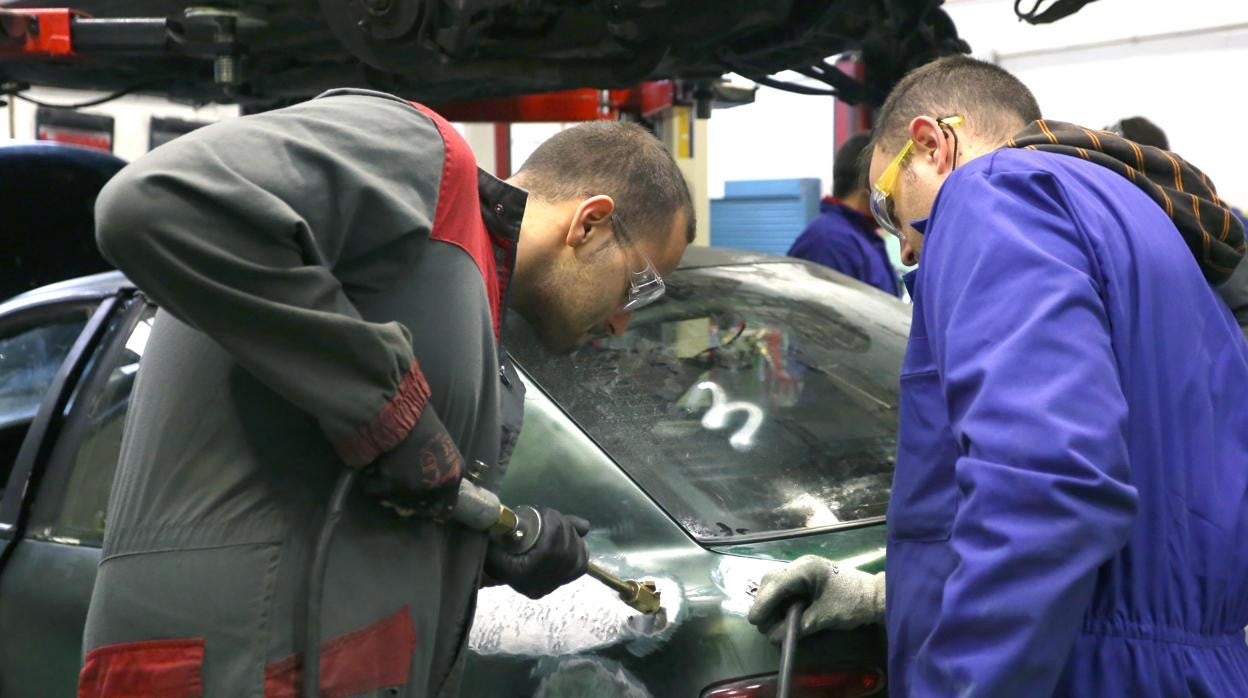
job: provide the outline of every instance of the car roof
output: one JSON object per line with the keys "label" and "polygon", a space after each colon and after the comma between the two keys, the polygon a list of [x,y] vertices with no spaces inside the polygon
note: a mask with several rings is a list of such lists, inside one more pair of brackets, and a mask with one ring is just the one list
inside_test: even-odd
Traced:
{"label": "car roof", "polygon": [[0,143],[0,163],[7,168],[23,165],[44,169],[51,168],[69,168],[74,172],[91,171],[108,178],[127,164],[125,160],[100,150],[47,141]]}
{"label": "car roof", "polygon": [[[680,270],[711,267],[766,263],[802,263],[799,259],[765,253],[733,249],[709,247],[701,245],[691,245],[687,249],[678,266]],[[77,278],[41,287],[15,297],[14,299],[34,296],[48,292],[60,292],[66,289],[75,289],[80,291],[88,289],[105,289],[106,293],[114,292],[120,288],[132,288],[133,284],[119,272],[107,272],[99,274]]]}
{"label": "car roof", "polygon": [[765,253],[742,250],[694,245],[690,245],[686,250],[677,269],[693,269],[709,267],[764,263],[801,263],[793,258]]}
{"label": "car roof", "polygon": [[119,271],[111,271],[77,278],[48,285],[20,294],[0,303],[0,316],[21,308],[77,299],[96,299],[112,295],[122,290],[134,288],[133,284]]}
{"label": "car roof", "polygon": [[[0,315],[16,308],[82,297],[102,297],[135,287],[121,272],[112,271],[72,279],[48,285],[20,294],[0,304]],[[750,251],[693,245],[688,247],[678,267],[679,270],[692,270],[719,267],[764,264],[809,264],[798,259],[777,255]]]}
{"label": "car roof", "polygon": [[5,254],[0,259],[0,300],[61,280],[107,271],[111,265],[101,256],[94,239],[94,202],[107,181],[126,165],[125,161],[109,153],[68,145],[44,142],[0,145],[0,210],[4,210]]}

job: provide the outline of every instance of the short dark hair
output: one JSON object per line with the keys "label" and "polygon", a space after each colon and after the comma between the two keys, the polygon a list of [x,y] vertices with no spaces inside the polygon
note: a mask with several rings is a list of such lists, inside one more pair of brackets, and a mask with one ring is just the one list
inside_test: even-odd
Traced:
{"label": "short dark hair", "polygon": [[846,140],[836,153],[833,165],[833,184],[832,193],[834,197],[844,198],[859,190],[866,190],[866,184],[865,179],[859,165],[862,154],[867,148],[871,139],[871,134],[867,132],[857,134]]}
{"label": "short dark hair", "polygon": [[960,55],[940,58],[917,68],[905,75],[894,88],[876,116],[872,145],[889,152],[902,148],[910,121],[919,116],[944,117],[958,115],[965,116],[964,128],[987,140],[1003,142],[1029,123],[1042,118],[1040,109],[1030,90],[1012,74],[997,65]]}
{"label": "short dark hair", "polygon": [[1145,117],[1136,116],[1123,119],[1108,129],[1121,135],[1125,138],[1142,145],[1152,146],[1165,150],[1169,150],[1168,138],[1162,129]]}
{"label": "short dark hair", "polygon": [[692,242],[696,234],[696,219],[689,187],[671,154],[653,134],[636,124],[611,121],[591,121],[559,132],[539,146],[516,173],[518,181],[531,195],[547,201],[565,201],[591,194],[608,194],[615,200],[616,212],[636,236],[665,241],[671,230],[673,217],[684,211],[686,218],[686,242]]}

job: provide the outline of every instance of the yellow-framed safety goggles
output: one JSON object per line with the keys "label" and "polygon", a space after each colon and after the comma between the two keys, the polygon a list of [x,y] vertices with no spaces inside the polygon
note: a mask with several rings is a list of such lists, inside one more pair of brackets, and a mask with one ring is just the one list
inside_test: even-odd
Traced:
{"label": "yellow-framed safety goggles", "polygon": [[[870,209],[878,224],[885,230],[899,239],[902,239],[901,227],[897,221],[894,210],[892,195],[901,174],[904,161],[912,151],[915,144],[910,138],[898,154],[872,185],[870,195]],[[962,124],[964,119],[959,114],[935,120],[942,127],[952,127]]]}

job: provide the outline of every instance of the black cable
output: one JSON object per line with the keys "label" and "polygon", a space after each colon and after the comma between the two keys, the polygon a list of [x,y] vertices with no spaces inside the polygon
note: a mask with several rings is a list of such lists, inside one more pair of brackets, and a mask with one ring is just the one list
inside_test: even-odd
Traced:
{"label": "black cable", "polygon": [[1014,5],[1014,11],[1017,17],[1020,19],[1029,21],[1038,15],[1040,6],[1043,4],[1044,0],[1035,0],[1031,10],[1026,13],[1021,12],[1020,10],[1023,0],[1015,0]]}
{"label": "black cable", "polygon": [[99,98],[76,103],[64,104],[49,103],[25,95],[18,91],[9,91],[4,94],[37,106],[47,108],[72,110],[96,106],[121,98],[145,87],[158,83],[147,81],[148,82],[137,83]]}
{"label": "black cable", "polygon": [[308,586],[305,611],[305,637],[303,651],[302,698],[320,698],[321,694],[319,689],[320,675],[321,611],[329,549],[335,529],[344,509],[346,499],[354,484],[358,471],[349,469],[344,471],[337,479],[318,538],[308,574]]}
{"label": "black cable", "polygon": [[747,74],[744,76],[756,83],[770,87],[799,94],[815,96],[828,96],[835,97],[839,95],[835,90],[815,88],[763,76],[759,76]]}
{"label": "black cable", "polygon": [[1085,6],[1097,0],[1055,0],[1046,8],[1042,11],[1039,9],[1044,0],[1037,0],[1029,13],[1021,13],[1020,8],[1022,0],[1015,0],[1015,12],[1019,19],[1034,25],[1053,23],[1078,12]]}
{"label": "black cable", "polygon": [[844,99],[851,102],[857,101],[854,97],[865,97],[866,89],[864,82],[846,73],[836,66],[822,60],[818,66],[823,73],[825,82],[833,88],[844,95]]}
{"label": "black cable", "polygon": [[[758,84],[803,95],[836,97],[838,93],[833,90],[815,88],[780,80],[766,76],[764,70],[749,65],[734,54],[724,53],[719,56],[720,61],[733,71]],[[815,75],[816,79],[822,79]]]}
{"label": "black cable", "polygon": [[792,68],[793,71],[824,83],[827,82],[826,76],[818,66],[812,66],[806,67],[800,67]]}
{"label": "black cable", "polygon": [[792,679],[802,615],[805,607],[805,599],[798,599],[787,610],[785,622],[785,631],[783,643],[781,647],[781,657],[776,698],[789,698],[791,694]]}
{"label": "black cable", "polygon": [[866,88],[861,82],[843,72],[838,68],[825,62],[805,67],[793,68],[794,71],[821,82],[829,86],[832,90],[834,96],[850,104],[856,104],[864,100],[866,96]]}

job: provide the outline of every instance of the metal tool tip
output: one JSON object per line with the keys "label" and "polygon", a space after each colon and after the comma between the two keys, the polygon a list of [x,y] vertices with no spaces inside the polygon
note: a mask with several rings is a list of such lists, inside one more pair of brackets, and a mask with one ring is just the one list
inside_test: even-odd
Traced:
{"label": "metal tool tip", "polygon": [[659,607],[657,611],[650,613],[646,613],[632,616],[627,619],[627,624],[632,631],[642,635],[652,635],[662,631],[667,627],[668,621],[667,612],[663,607]]}

